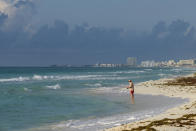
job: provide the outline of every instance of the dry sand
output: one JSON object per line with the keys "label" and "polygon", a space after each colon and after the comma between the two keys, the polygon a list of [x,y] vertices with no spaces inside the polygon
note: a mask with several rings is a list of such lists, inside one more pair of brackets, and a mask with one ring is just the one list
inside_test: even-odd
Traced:
{"label": "dry sand", "polygon": [[[162,95],[163,95],[171,97],[175,97],[188,98],[189,102],[174,108],[170,109],[163,113],[159,115],[139,121],[134,122],[132,123],[126,124],[108,129],[103,130],[106,131],[138,131],[142,130],[153,131],[157,130],[160,131],[196,131],[196,85],[167,85],[165,84],[169,82],[167,81],[175,80],[174,78],[172,79],[162,79],[153,81],[149,81],[141,83],[135,85],[135,92],[138,94]],[[192,77],[195,75],[188,75],[190,76],[185,76],[188,77]]]}

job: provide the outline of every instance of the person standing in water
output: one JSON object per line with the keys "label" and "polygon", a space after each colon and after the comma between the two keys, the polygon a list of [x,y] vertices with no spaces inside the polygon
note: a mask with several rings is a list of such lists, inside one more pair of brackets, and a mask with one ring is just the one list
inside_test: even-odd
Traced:
{"label": "person standing in water", "polygon": [[134,101],[134,85],[132,81],[133,80],[128,80],[129,84],[130,85],[126,88],[129,89],[130,89],[130,95],[132,103],[132,104],[136,103]]}

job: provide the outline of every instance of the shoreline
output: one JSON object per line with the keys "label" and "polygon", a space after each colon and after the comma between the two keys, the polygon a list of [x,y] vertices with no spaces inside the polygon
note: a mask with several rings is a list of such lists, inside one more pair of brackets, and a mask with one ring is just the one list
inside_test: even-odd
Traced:
{"label": "shoreline", "polygon": [[[188,101],[173,108],[171,108],[160,114],[141,120],[125,124],[119,126],[115,126],[111,128],[105,129],[102,130],[105,131],[130,131],[147,129],[147,128],[151,130],[162,130],[160,131],[167,130],[180,130],[184,131],[191,130],[196,130],[196,115],[193,114],[196,114],[196,86],[190,86],[184,85],[186,86],[172,85],[167,85],[165,84],[169,81],[173,81],[178,78],[174,77],[176,78],[165,78],[157,80],[152,80],[144,82],[139,83],[135,85],[135,92],[137,92],[137,94],[150,95],[162,95],[170,97],[179,97],[183,99],[188,99]],[[181,77],[192,77],[195,75],[193,74],[188,74],[190,75],[180,76]],[[188,114],[187,120],[184,119],[185,115],[186,117]],[[181,119],[185,121],[186,123],[181,122]],[[179,123],[177,122],[180,121]],[[157,123],[159,124],[154,124]]]}

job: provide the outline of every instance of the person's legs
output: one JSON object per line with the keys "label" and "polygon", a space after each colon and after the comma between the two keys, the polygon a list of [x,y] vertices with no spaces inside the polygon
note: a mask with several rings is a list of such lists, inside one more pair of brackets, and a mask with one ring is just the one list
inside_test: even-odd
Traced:
{"label": "person's legs", "polygon": [[136,103],[134,101],[134,91],[132,91],[134,90],[130,91],[131,100],[132,104]]}
{"label": "person's legs", "polygon": [[134,101],[134,94],[132,92],[131,96],[132,104],[136,103]]}

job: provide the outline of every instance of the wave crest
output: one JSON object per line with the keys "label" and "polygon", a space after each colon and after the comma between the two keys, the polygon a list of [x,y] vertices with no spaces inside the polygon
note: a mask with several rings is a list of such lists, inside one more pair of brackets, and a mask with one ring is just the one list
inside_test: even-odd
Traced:
{"label": "wave crest", "polygon": [[46,86],[47,88],[57,90],[55,89],[60,89],[62,87],[58,84],[54,85],[48,86]]}
{"label": "wave crest", "polygon": [[0,82],[15,82],[19,81],[20,82],[28,80],[30,80],[30,78],[28,77],[20,77],[22,76],[14,78],[0,79]]}

